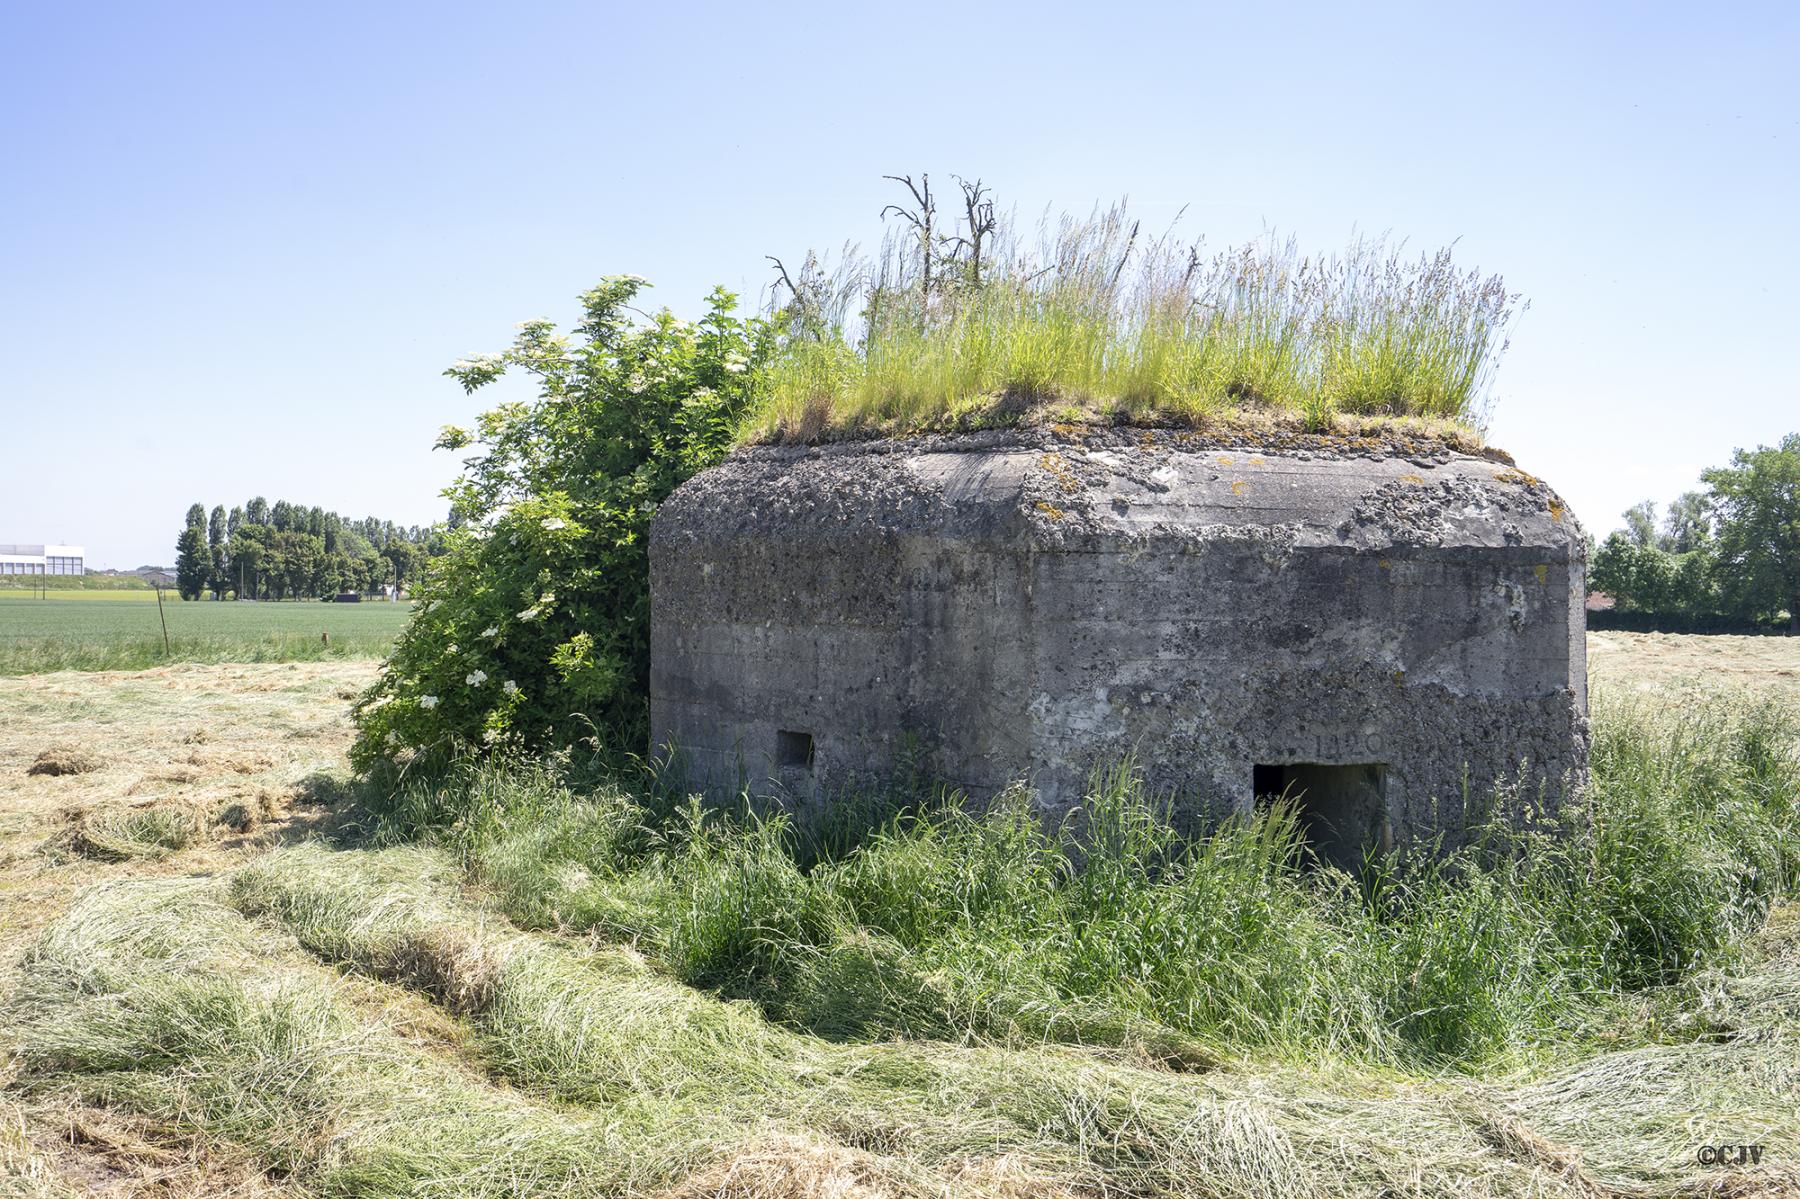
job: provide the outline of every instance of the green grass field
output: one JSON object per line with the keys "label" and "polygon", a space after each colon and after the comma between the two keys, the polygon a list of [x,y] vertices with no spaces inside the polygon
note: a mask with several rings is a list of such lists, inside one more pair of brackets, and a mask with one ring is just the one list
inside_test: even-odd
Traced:
{"label": "green grass field", "polygon": [[126,593],[138,598],[155,599],[155,590],[144,578],[128,575],[85,574],[74,576],[48,576],[0,575],[0,595],[12,592],[36,592],[41,585],[48,585],[53,595],[59,591],[82,595]]}
{"label": "green grass field", "polygon": [[13,595],[0,597],[0,676],[63,670],[141,669],[169,662],[264,662],[383,656],[409,616],[411,604],[236,603],[230,602],[165,603],[162,615],[167,621],[170,646],[166,651],[154,593],[149,593],[149,602],[123,602],[130,592],[39,600]]}
{"label": "green grass field", "polygon": [[[43,591],[13,587],[0,590],[0,603],[52,600],[79,600],[145,602],[154,605],[157,598],[155,589],[149,588],[81,588],[55,587]],[[164,594],[164,604],[180,603],[172,594]]]}

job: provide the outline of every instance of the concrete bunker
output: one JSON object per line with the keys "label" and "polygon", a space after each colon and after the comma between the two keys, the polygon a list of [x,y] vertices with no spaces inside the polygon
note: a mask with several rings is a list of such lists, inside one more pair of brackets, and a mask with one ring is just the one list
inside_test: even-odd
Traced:
{"label": "concrete bunker", "polygon": [[1065,433],[1050,428],[745,450],[687,482],[661,507],[651,534],[653,741],[673,751],[696,789],[821,794],[908,766],[983,796],[1023,778],[1052,812],[1079,801],[1092,771],[1130,755],[1153,792],[1176,797],[1178,813],[1209,817],[1252,809],[1259,795],[1291,791],[1317,856],[1349,863],[1367,846],[1462,832],[1470,799],[1483,806],[1499,782],[1550,807],[1586,769],[1584,538],[1559,497],[1504,460],[1428,444],[1289,436],[1267,447],[1227,444],[1187,431],[1116,428]]}

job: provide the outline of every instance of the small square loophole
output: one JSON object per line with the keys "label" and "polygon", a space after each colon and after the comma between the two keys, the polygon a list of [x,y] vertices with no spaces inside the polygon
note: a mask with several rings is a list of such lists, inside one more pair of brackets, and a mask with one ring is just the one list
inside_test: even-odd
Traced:
{"label": "small square loophole", "polygon": [[1371,849],[1385,850],[1391,838],[1385,796],[1386,764],[1254,763],[1253,788],[1257,802],[1279,797],[1293,805],[1298,829],[1308,849],[1318,859],[1354,872]]}
{"label": "small square loophole", "polygon": [[778,730],[776,761],[779,768],[796,768],[810,771],[814,764],[814,738],[809,732]]}

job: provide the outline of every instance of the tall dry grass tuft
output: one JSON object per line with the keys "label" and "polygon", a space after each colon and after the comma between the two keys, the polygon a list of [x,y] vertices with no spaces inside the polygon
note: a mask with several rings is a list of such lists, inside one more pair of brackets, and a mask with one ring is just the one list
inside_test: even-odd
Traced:
{"label": "tall dry grass tuft", "polygon": [[772,371],[768,398],[744,427],[748,439],[787,440],[1011,424],[1034,412],[1055,419],[1152,420],[1202,424],[1273,415],[1322,431],[1346,419],[1394,416],[1475,426],[1484,423],[1492,377],[1521,304],[1500,278],[1457,267],[1449,250],[1416,256],[1385,240],[1359,240],[1337,255],[1306,255],[1289,239],[1268,238],[1214,254],[1173,234],[1147,237],[1123,205],[1044,223],[1030,241],[1007,219],[995,219],[981,236],[981,261],[972,261],[968,234],[923,248],[914,229],[894,230],[872,259],[850,253],[829,274],[811,256],[797,280],[782,274],[787,302],[774,310],[786,343]]}

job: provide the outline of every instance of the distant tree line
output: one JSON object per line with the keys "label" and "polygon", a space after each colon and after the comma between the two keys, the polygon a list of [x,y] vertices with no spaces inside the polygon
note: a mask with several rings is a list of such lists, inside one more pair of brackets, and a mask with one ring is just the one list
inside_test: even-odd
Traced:
{"label": "distant tree line", "polygon": [[1594,552],[1590,565],[1590,587],[1615,597],[1622,624],[1673,628],[1716,629],[1777,624],[1785,619],[1791,632],[1800,633],[1800,434],[1791,434],[1779,446],[1737,451],[1730,466],[1703,471],[1704,490],[1685,493],[1671,504],[1659,524],[1654,503],[1645,500],[1624,513],[1626,529],[1612,533]]}
{"label": "distant tree line", "polygon": [[184,599],[197,600],[209,592],[214,600],[230,597],[264,600],[318,598],[346,591],[374,592],[386,583],[404,589],[429,557],[441,552],[443,535],[437,526],[404,526],[370,517],[355,521],[323,509],[257,497],[240,507],[213,506],[210,513],[199,502],[190,507],[177,542],[176,588]]}

